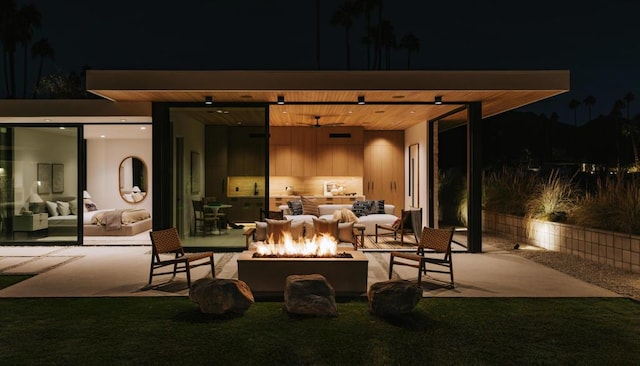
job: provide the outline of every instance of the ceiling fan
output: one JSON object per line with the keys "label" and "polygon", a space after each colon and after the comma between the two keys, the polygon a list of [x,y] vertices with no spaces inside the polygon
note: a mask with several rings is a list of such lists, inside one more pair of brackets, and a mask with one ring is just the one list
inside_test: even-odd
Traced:
{"label": "ceiling fan", "polygon": [[342,125],[345,123],[341,122],[336,122],[321,124],[319,123],[320,117],[321,116],[316,115],[314,116],[315,122],[316,123],[298,123],[301,124],[306,125],[311,127],[318,128],[326,126],[335,126]]}

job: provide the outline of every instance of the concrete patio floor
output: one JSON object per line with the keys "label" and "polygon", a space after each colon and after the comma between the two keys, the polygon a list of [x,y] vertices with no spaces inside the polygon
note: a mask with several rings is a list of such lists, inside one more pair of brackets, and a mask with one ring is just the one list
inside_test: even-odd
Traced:
{"label": "concrete patio floor", "polygon": [[[0,297],[6,298],[27,297],[90,297],[187,296],[186,277],[183,273],[171,281],[171,276],[154,277],[153,286],[147,286],[151,246],[138,246],[95,246],[91,247],[33,246],[0,247],[0,274],[33,274],[33,277],[0,291]],[[453,253],[455,288],[449,290],[438,282],[423,278],[424,297],[619,297],[620,295],[503,250],[497,249],[484,241],[482,254]],[[389,252],[366,252],[369,261],[368,285],[388,279]],[[216,253],[216,278],[237,278],[237,258],[240,253]],[[394,278],[417,280],[417,270],[409,267],[394,266]],[[192,280],[211,275],[207,266],[192,270]],[[434,278],[446,280],[448,276],[435,274]]]}

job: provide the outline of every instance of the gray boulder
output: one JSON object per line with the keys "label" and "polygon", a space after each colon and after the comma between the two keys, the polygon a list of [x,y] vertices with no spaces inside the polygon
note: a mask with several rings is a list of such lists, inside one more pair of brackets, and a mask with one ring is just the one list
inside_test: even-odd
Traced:
{"label": "gray boulder", "polygon": [[309,275],[291,275],[287,277],[286,282],[284,295],[285,303],[285,307],[288,312],[294,314],[318,316],[323,317],[337,316],[337,307],[335,299],[335,290],[327,281],[325,277],[319,274],[311,274]]}
{"label": "gray boulder", "polygon": [[199,305],[201,312],[211,314],[219,315],[229,313],[243,314],[251,305],[255,303],[253,295],[247,284],[243,281],[234,279],[202,278],[192,283],[189,293],[189,299]]}
{"label": "gray boulder", "polygon": [[372,313],[381,316],[390,316],[403,314],[412,311],[422,298],[422,288],[413,282],[405,280],[389,280],[375,283],[370,287],[367,293],[369,308]]}

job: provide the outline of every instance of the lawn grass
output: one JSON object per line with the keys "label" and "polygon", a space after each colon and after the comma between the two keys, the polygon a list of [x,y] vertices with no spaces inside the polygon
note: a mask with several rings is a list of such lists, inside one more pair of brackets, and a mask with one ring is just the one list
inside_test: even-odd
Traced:
{"label": "lawn grass", "polygon": [[155,297],[151,298],[76,298],[0,299],[0,365],[56,364],[75,365],[258,365],[478,365],[567,365],[640,364],[640,304],[625,298],[424,298],[412,313],[392,319],[382,319],[369,314],[366,301],[354,300],[338,303],[338,317],[328,319],[291,316],[284,311],[282,302],[257,302],[242,316],[215,317],[201,313],[196,304],[183,297]]}

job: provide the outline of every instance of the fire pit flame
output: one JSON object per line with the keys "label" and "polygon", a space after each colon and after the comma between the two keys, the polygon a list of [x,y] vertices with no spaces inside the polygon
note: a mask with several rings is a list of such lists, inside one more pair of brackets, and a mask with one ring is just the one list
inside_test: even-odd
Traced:
{"label": "fire pit flame", "polygon": [[283,243],[274,243],[272,235],[263,243],[256,243],[256,255],[261,256],[290,257],[334,257],[337,253],[337,242],[331,236],[323,235],[319,235],[309,239],[305,239],[293,240],[290,233],[283,233]]}

